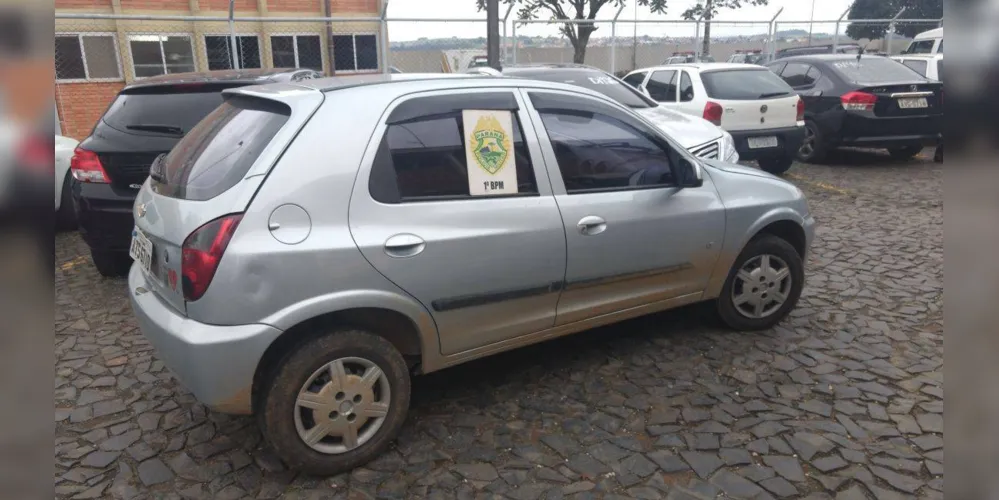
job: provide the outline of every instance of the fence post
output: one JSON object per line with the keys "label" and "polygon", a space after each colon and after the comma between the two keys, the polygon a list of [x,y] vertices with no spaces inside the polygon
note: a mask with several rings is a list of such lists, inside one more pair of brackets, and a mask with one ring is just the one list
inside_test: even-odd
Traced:
{"label": "fence post", "polygon": [[232,68],[236,70],[240,69],[240,63],[237,50],[237,41],[235,33],[234,20],[234,4],[235,0],[229,0],[229,10],[228,21],[230,36],[230,51],[233,63]]}
{"label": "fence post", "polygon": [[382,54],[382,71],[385,75],[391,73],[390,56],[390,49],[388,37],[387,14],[387,8],[389,4],[389,0],[383,0],[383,4],[380,19],[379,26]]}
{"label": "fence post", "polygon": [[616,74],[616,25],[618,18],[624,9],[625,7],[623,1],[612,21],[611,32],[611,73],[612,75]]}
{"label": "fence post", "polygon": [[517,49],[518,45],[517,32],[517,24],[516,19],[512,25],[512,64],[516,65],[517,61]]}
{"label": "fence post", "polygon": [[766,60],[771,61],[775,57],[776,47],[776,42],[778,30],[778,23],[777,19],[782,13],[785,7],[781,7],[773,17],[770,22],[770,34],[768,37],[767,55]]}
{"label": "fence post", "polygon": [[514,6],[514,3],[510,3],[507,10],[504,15],[503,20],[502,32],[501,39],[501,54],[502,62],[504,65],[507,61],[507,49],[506,45],[507,31],[507,24],[508,18]]}
{"label": "fence post", "polygon": [[895,21],[897,19],[906,11],[906,7],[903,6],[899,12],[893,17],[889,24],[888,29],[885,40],[886,44],[886,49],[885,51],[890,57],[891,53],[892,42],[894,37]]}
{"label": "fence post", "polygon": [[834,35],[832,53],[837,53],[839,37],[840,26],[843,19],[850,11],[852,9],[853,3],[848,7],[841,15],[837,20],[835,26],[835,31]]}
{"label": "fence post", "polygon": [[694,51],[695,61],[697,60],[699,55],[698,50],[700,38],[700,19],[695,21]]}

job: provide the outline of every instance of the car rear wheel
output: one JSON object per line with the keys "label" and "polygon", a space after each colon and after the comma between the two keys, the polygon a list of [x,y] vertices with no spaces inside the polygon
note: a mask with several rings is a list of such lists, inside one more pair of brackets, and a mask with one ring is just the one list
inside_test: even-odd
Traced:
{"label": "car rear wheel", "polygon": [[71,193],[71,175],[68,171],[63,182],[60,195],[60,206],[56,216],[57,228],[66,230],[76,228],[76,214]]}
{"label": "car rear wheel", "polygon": [[803,162],[812,163],[817,163],[822,161],[826,155],[826,148],[822,134],[815,122],[811,120],[807,120],[805,128],[805,136],[799,148],[798,155],[798,159]]}
{"label": "car rear wheel", "polygon": [[800,254],[786,241],[773,235],[764,235],[753,239],[739,255],[729,274],[717,303],[719,315],[725,324],[736,330],[757,330],[769,328],[777,324],[794,308],[802,290],[804,278],[803,263]]}
{"label": "car rear wheel", "polygon": [[271,377],[263,383],[258,417],[263,435],[275,451],[291,468],[313,474],[327,476],[353,469],[377,457],[397,436],[405,420],[410,400],[410,380],[407,365],[398,350],[386,339],[364,331],[344,329],[332,331],[301,343],[278,362]]}
{"label": "car rear wheel", "polygon": [[923,148],[922,145],[913,145],[897,148],[891,148],[888,150],[891,157],[897,160],[908,160],[914,157],[921,152]]}
{"label": "car rear wheel", "polygon": [[763,158],[758,160],[758,164],[763,171],[776,175],[781,175],[788,171],[792,165],[794,160],[792,157],[787,157],[783,156],[779,157]]}
{"label": "car rear wheel", "polygon": [[91,250],[91,256],[96,269],[103,277],[119,277],[127,275],[132,262],[131,258],[125,252]]}

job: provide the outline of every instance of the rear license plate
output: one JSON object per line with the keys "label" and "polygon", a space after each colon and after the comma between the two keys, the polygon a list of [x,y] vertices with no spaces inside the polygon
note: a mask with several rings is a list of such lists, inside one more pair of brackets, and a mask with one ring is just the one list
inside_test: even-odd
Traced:
{"label": "rear license plate", "polygon": [[139,263],[143,270],[147,273],[151,272],[151,267],[153,248],[152,242],[136,226],[133,230],[129,254],[132,259]]}
{"label": "rear license plate", "polygon": [[918,98],[899,98],[898,103],[899,108],[903,109],[907,109],[928,108],[928,103],[926,97],[920,97]]}
{"label": "rear license plate", "polygon": [[749,149],[771,148],[778,146],[778,140],[776,136],[766,136],[764,137],[751,137],[747,139]]}

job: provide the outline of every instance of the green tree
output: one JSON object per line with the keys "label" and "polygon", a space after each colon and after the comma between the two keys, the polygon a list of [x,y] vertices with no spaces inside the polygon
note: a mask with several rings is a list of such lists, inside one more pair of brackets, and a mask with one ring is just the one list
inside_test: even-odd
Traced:
{"label": "green tree", "polygon": [[715,18],[721,9],[735,9],[740,8],[744,5],[755,5],[753,6],[767,5],[769,0],[699,0],[696,4],[685,11],[681,16],[685,19],[690,20],[703,19],[704,23],[704,36],[701,54],[706,55],[710,55],[711,20]]}
{"label": "green tree", "polygon": [[[895,16],[903,7],[907,9],[900,17],[908,19],[920,19],[937,20],[943,17],[943,0],[856,0],[848,15],[848,19],[889,19]],[[880,39],[885,37],[890,23],[850,23],[847,28],[846,32],[848,36],[856,40],[863,39]],[[919,33],[937,27],[931,23],[898,23],[895,28],[896,33],[904,36],[911,37]]]}
{"label": "green tree", "polygon": [[[587,45],[592,34],[597,30],[597,26],[591,22],[585,22],[595,20],[598,13],[602,7],[609,5],[615,8],[622,6],[626,0],[500,0],[505,4],[518,4],[520,8],[517,13],[517,17],[522,20],[537,19],[539,15],[548,14],[552,21],[567,20],[573,20],[577,21],[563,23],[559,29],[560,33],[568,39],[574,50],[574,62],[580,64],[584,63]],[[666,12],[667,0],[637,0],[638,4],[650,8],[651,12],[662,14]],[[476,0],[477,7],[480,11],[485,9],[485,0]]]}

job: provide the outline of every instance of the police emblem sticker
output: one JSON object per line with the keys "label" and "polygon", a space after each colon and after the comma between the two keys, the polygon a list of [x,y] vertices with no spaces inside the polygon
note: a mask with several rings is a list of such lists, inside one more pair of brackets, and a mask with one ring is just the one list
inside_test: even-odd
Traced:
{"label": "police emblem sticker", "polygon": [[470,194],[474,196],[506,194],[514,194],[518,192],[517,172],[513,147],[512,118],[510,111],[494,110],[463,110],[463,118],[469,187]]}

